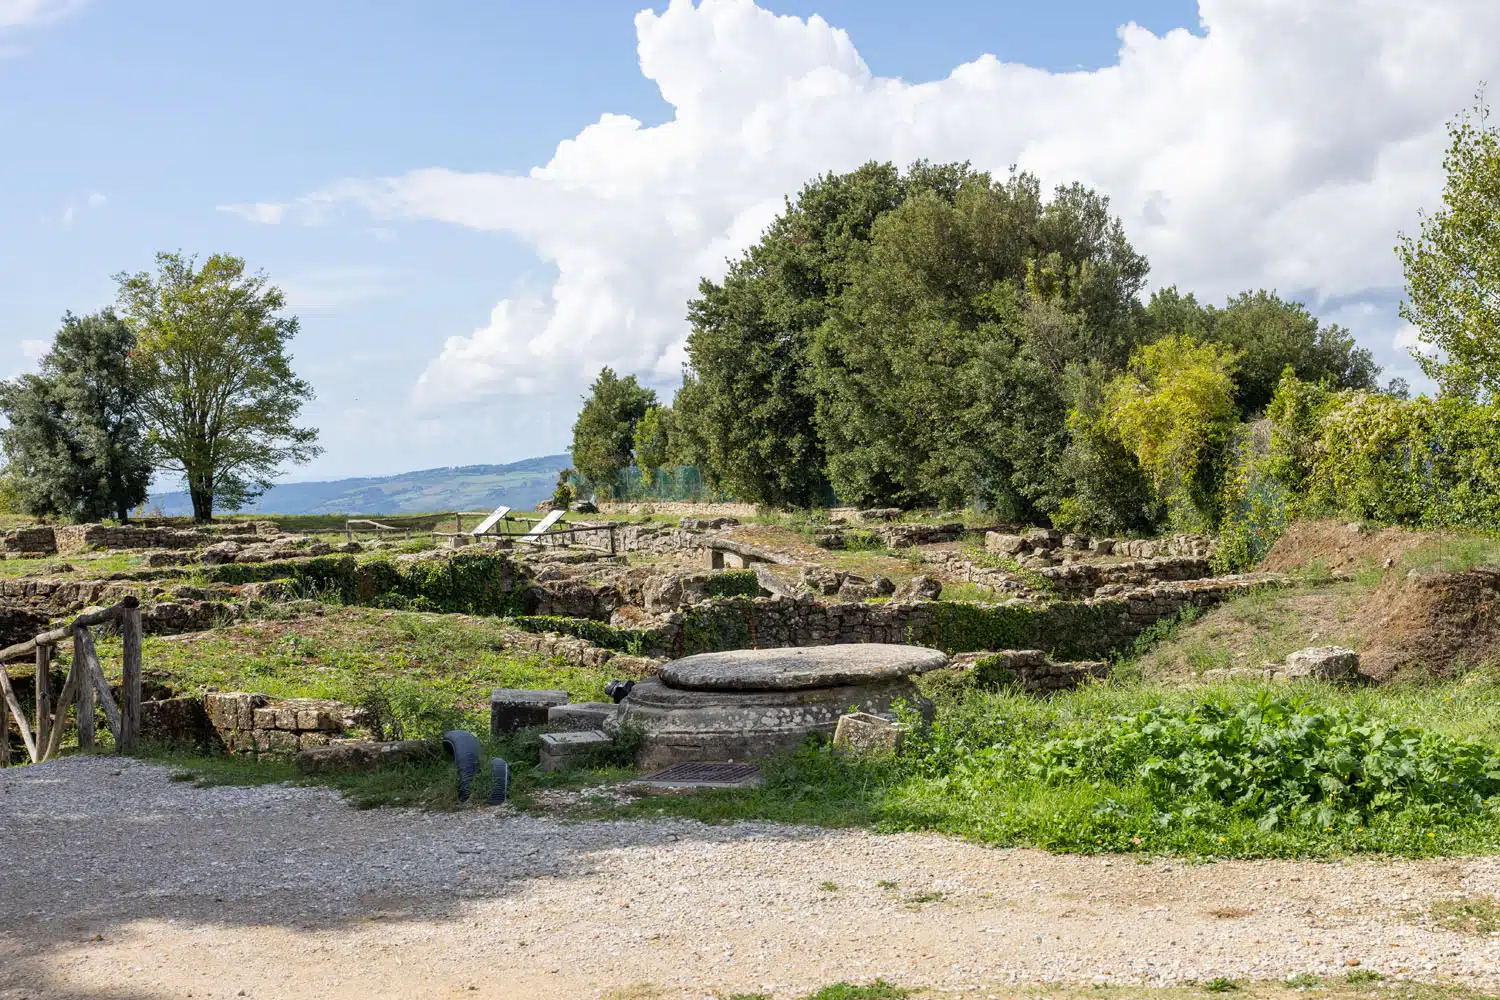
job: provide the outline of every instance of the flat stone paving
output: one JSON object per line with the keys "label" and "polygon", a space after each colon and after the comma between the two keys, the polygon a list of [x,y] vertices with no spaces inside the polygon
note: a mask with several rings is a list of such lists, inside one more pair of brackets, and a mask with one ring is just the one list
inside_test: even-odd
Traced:
{"label": "flat stone paving", "polygon": [[661,680],[670,687],[688,690],[717,691],[774,691],[870,684],[918,674],[945,666],[949,659],[939,651],[922,647],[888,644],[859,643],[811,647],[742,650],[697,654],[669,663],[661,670]]}

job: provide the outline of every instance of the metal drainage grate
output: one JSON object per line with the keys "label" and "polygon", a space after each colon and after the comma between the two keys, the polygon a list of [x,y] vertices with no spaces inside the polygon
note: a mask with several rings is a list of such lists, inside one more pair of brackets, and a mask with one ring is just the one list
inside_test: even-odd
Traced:
{"label": "metal drainage grate", "polygon": [[759,768],[755,765],[740,763],[720,763],[688,762],[674,765],[638,780],[643,783],[672,786],[742,786],[757,783],[760,778]]}

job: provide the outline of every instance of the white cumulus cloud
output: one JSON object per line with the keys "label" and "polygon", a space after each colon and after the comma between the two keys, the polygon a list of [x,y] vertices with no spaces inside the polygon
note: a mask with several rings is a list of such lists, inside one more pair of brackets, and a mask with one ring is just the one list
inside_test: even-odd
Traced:
{"label": "white cumulus cloud", "polygon": [[847,34],[824,21],[773,15],[748,0],[673,0],[664,12],[644,11],[635,18],[641,69],[675,111],[671,120],[655,127],[610,112],[557,147],[552,159],[522,177],[427,168],[391,178],[344,180],[285,204],[261,203],[227,207],[255,222],[329,222],[350,211],[381,220],[426,219],[517,235],[557,270],[549,292],[502,299],[481,328],[449,337],[416,382],[416,401],[435,409],[503,393],[573,391],[605,364],[669,383],[682,363],[686,305],[700,276],[722,277],[726,260],[755,240],[788,195],[820,172],[849,170],[866,161],[965,160],[999,173],[1016,163],[1051,185],[1077,180],[1108,193],[1159,284],[1175,283],[1212,301],[1249,287],[1271,286],[1370,325],[1354,331],[1389,362],[1400,325],[1394,310],[1402,279],[1392,249],[1398,231],[1417,227],[1417,209],[1437,202],[1445,121],[1468,104],[1480,80],[1500,78],[1500,4],[1490,0],[1200,0],[1201,35],[1178,29],[1160,37],[1132,24],[1121,28],[1118,63],[1095,71],[1055,73],[985,57],[955,68],[945,79],[914,83],[872,75]]}

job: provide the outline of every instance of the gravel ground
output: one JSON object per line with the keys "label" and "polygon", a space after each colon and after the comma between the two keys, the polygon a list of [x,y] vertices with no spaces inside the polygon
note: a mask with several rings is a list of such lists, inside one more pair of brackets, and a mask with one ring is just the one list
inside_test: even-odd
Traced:
{"label": "gravel ground", "polygon": [[0,998],[43,997],[598,997],[637,983],[657,986],[631,995],[691,999],[745,991],[793,997],[834,981],[875,979],[981,996],[1016,983],[1168,983],[1219,976],[1272,979],[1299,972],[1342,973],[1353,967],[1487,988],[1500,987],[1500,936],[1461,935],[1425,926],[1420,910],[1434,900],[1468,894],[1500,895],[1500,858],[1349,863],[1229,862],[1210,865],[1056,856],[1034,851],[989,849],[931,834],[888,836],[753,824],[713,827],[687,822],[562,822],[485,808],[450,814],[352,809],[324,790],[280,787],[198,789],[170,781],[164,768],[111,757],[76,757],[0,774]]}

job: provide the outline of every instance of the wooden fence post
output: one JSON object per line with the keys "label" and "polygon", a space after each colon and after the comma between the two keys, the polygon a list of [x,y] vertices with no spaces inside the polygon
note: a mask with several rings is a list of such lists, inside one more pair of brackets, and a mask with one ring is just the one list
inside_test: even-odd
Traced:
{"label": "wooden fence post", "polygon": [[73,638],[73,669],[78,680],[76,709],[79,747],[81,752],[93,752],[95,748],[96,696],[95,686],[87,656],[88,648],[87,640],[81,637],[87,635],[87,627],[76,629]]}
{"label": "wooden fence post", "polygon": [[56,718],[47,742],[39,746],[40,760],[47,760],[55,757],[60,747],[65,728],[66,717],[68,708],[75,698],[75,690],[80,674],[80,664],[75,661],[69,671],[57,703],[57,711]]}
{"label": "wooden fence post", "polygon": [[36,745],[27,723],[25,714],[12,686],[3,662],[0,660],[0,694],[3,694],[5,704],[14,717],[29,757],[35,762],[37,752]]}
{"label": "wooden fence post", "polygon": [[34,661],[35,666],[34,685],[36,720],[34,730],[38,751],[47,745],[51,730],[51,714],[50,671],[53,649],[51,645],[37,645]]}
{"label": "wooden fence post", "polygon": [[108,726],[117,746],[121,737],[121,722],[119,710],[113,699],[108,682],[99,663],[91,632],[85,627],[79,627],[75,632],[75,650],[80,650],[89,675],[92,679],[99,706],[103,708]]}
{"label": "wooden fence post", "polygon": [[121,738],[118,746],[119,752],[132,753],[137,749],[140,723],[142,630],[140,607],[127,607],[123,612],[121,619],[122,630],[123,666],[121,692]]}
{"label": "wooden fence post", "polygon": [[10,758],[9,736],[10,732],[10,711],[6,703],[0,700],[0,768],[9,766]]}

